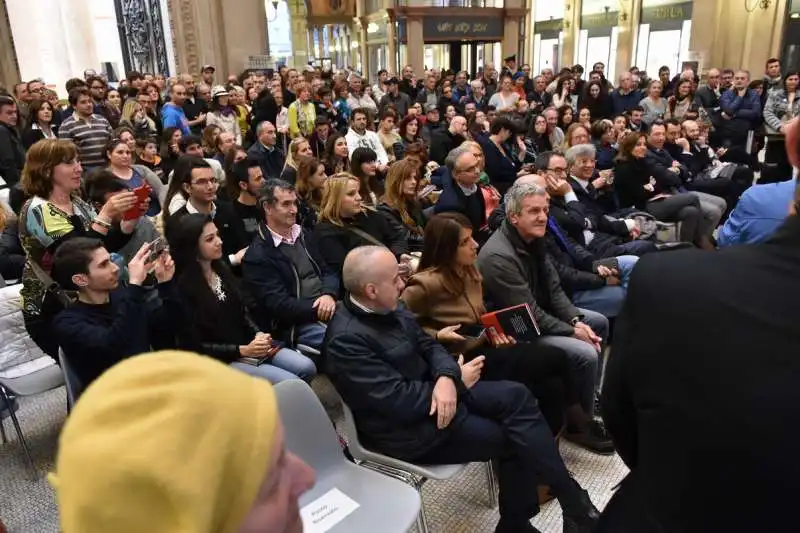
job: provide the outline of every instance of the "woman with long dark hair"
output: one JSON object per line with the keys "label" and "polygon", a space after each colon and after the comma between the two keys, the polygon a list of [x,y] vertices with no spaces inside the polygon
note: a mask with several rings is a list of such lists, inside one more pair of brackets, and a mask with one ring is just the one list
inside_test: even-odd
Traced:
{"label": "woman with long dark hair", "polygon": [[144,165],[133,164],[134,154],[126,142],[118,138],[112,140],[107,143],[105,155],[108,165],[108,170],[122,183],[129,189],[133,190],[146,185],[150,187],[150,202],[147,216],[155,216],[160,212],[167,192],[167,187],[155,173]]}
{"label": "woman with long dark hair", "polygon": [[[482,278],[476,266],[478,244],[473,240],[471,224],[465,216],[455,212],[437,214],[429,220],[424,233],[424,247],[417,274],[410,278],[401,298],[423,328],[450,352],[468,361],[485,356],[482,378],[492,380],[511,379],[525,384],[541,403],[542,412],[554,435],[560,433],[564,424],[565,406],[571,433],[589,432],[603,434],[591,419],[590,415],[581,409],[566,354],[560,349],[532,343],[517,343],[515,339],[489,331],[484,331],[480,317],[488,311],[484,307]],[[603,450],[613,452],[613,444],[606,437]]]}
{"label": "woman with long dark hair", "polygon": [[251,319],[242,293],[235,278],[223,260],[222,241],[212,217],[196,213],[182,217],[170,233],[170,252],[175,262],[177,286],[184,304],[183,326],[179,335],[179,346],[212,357],[251,375],[267,379],[274,383],[290,379],[310,380],[316,373],[316,366],[308,357],[274,342],[269,334],[261,331]]}
{"label": "woman with long dark hair", "polygon": [[346,137],[338,132],[330,135],[325,144],[325,149],[323,157],[323,162],[326,174],[330,176],[343,172],[347,172],[350,168],[349,153]]}
{"label": "woman with long dark hair", "polygon": [[613,113],[613,109],[611,99],[609,95],[604,89],[603,84],[599,81],[591,81],[585,85],[583,92],[578,102],[578,108],[588,108],[592,120],[596,120],[611,117]]}
{"label": "woman with long dark hair", "polygon": [[672,118],[680,120],[689,112],[697,111],[697,107],[695,104],[695,94],[692,88],[694,83],[690,80],[683,80],[679,82],[674,94],[667,99],[667,109],[664,117],[666,121]]}
{"label": "woman with long dark hair", "polygon": [[52,104],[45,100],[33,100],[30,105],[30,123],[23,132],[21,139],[26,150],[36,142],[42,139],[53,139],[57,138],[57,124],[54,123],[55,109]]}
{"label": "woman with long dark hair", "polygon": [[353,151],[350,168],[350,173],[359,179],[361,185],[359,193],[364,204],[371,207],[377,207],[379,198],[383,195],[383,185],[380,181],[377,174],[377,155],[375,151],[367,147],[358,147]]}
{"label": "woman with long dark hair", "polygon": [[327,178],[324,165],[315,157],[301,157],[297,166],[297,174],[296,189],[298,205],[297,223],[311,232],[318,219],[318,214],[321,208],[322,193]]}
{"label": "woman with long dark hair", "polygon": [[161,164],[165,177],[168,178],[181,154],[179,146],[179,142],[182,137],[182,132],[179,128],[173,127],[168,127],[163,130],[160,139],[160,148]]}
{"label": "woman with long dark hair", "polygon": [[564,105],[557,108],[558,118],[557,122],[557,126],[564,132],[566,132],[568,128],[575,120],[575,113],[570,105]]}

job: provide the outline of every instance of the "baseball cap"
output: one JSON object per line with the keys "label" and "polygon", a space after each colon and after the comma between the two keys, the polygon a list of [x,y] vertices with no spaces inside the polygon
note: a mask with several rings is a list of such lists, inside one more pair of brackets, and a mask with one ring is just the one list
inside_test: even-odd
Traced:
{"label": "baseball cap", "polygon": [[435,111],[437,112],[439,111],[437,106],[434,104],[426,104],[424,109],[425,109],[426,114],[427,113]]}
{"label": "baseball cap", "polygon": [[213,72],[215,72],[216,68],[212,65],[204,65],[201,70],[201,72],[206,72],[204,71],[210,70]]}

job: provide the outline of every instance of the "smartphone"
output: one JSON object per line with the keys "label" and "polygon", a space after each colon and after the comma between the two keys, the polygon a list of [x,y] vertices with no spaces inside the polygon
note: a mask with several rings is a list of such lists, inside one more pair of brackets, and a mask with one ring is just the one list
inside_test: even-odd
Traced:
{"label": "smartphone", "polygon": [[138,200],[136,205],[123,214],[123,220],[134,220],[142,216],[145,212],[139,206],[148,199],[152,190],[148,184],[143,184],[143,185],[132,190]]}
{"label": "smartphone", "polygon": [[462,326],[455,332],[460,335],[471,338],[479,339],[486,336],[487,332],[487,328],[479,324],[467,324]]}
{"label": "smartphone", "polygon": [[167,249],[167,242],[162,236],[151,242],[150,249],[147,263],[151,263],[157,260],[162,253]]}

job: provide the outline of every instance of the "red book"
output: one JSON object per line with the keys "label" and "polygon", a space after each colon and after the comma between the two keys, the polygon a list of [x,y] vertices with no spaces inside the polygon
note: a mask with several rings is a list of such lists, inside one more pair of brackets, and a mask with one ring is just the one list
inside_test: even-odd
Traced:
{"label": "red book", "polygon": [[539,327],[528,304],[521,304],[515,306],[482,315],[481,321],[485,327],[494,329],[497,333],[512,337],[517,341],[524,342],[534,342],[541,334]]}

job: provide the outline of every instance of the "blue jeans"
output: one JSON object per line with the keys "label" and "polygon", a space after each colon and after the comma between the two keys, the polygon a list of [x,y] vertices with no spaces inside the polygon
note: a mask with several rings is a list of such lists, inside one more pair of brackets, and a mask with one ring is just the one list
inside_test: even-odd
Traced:
{"label": "blue jeans", "polygon": [[[567,355],[575,384],[578,390],[579,403],[586,413],[591,415],[594,410],[594,394],[599,383],[602,372],[602,367],[599,362],[599,355],[595,347],[575,337],[548,335],[544,334],[540,339],[541,344],[557,347],[563,349]],[[584,308],[578,308],[584,316],[583,322],[590,326],[595,333],[602,338],[603,345],[608,337],[609,325],[607,318],[601,314]]]}
{"label": "blue jeans", "polygon": [[230,366],[253,376],[263,378],[269,380],[272,384],[292,379],[302,379],[309,382],[316,374],[317,370],[313,361],[304,355],[294,350],[283,348],[274,356],[268,361],[258,366],[254,366],[246,363],[238,362],[233,362]]}
{"label": "blue jeans", "polygon": [[316,322],[305,324],[297,327],[297,344],[302,344],[318,350],[321,350],[327,327],[324,323]]}
{"label": "blue jeans", "polygon": [[619,277],[621,282],[621,286],[605,286],[597,289],[577,291],[573,294],[571,299],[576,306],[588,309],[599,313],[609,318],[616,317],[620,312],[625,299],[630,276],[632,270],[639,258],[631,255],[617,257],[619,268]]}
{"label": "blue jeans", "polygon": [[613,254],[618,256],[629,255],[640,256],[646,253],[656,251],[656,246],[653,241],[645,240],[636,240],[612,246]]}

